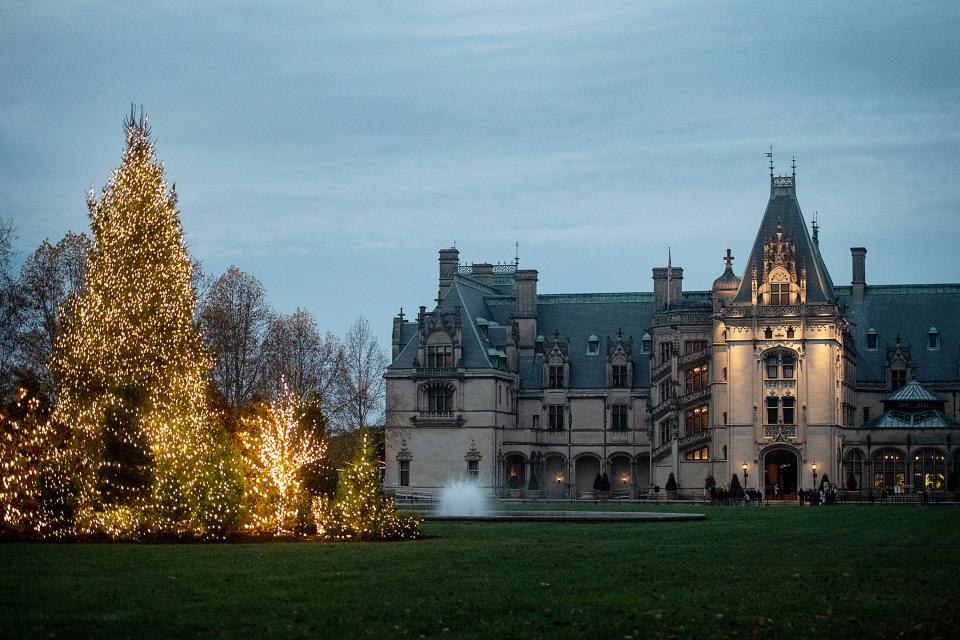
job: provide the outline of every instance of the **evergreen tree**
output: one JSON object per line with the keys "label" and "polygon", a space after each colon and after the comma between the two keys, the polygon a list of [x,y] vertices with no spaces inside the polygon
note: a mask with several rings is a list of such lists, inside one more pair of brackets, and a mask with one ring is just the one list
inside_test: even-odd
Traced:
{"label": "evergreen tree", "polygon": [[369,436],[363,428],[363,438],[354,461],[344,472],[338,500],[332,504],[322,497],[314,501],[318,534],[324,537],[341,540],[395,540],[418,537],[420,533],[419,520],[413,517],[397,513],[391,499],[383,494],[379,476],[379,465]]}
{"label": "evergreen tree", "polygon": [[206,374],[213,362],[193,321],[196,298],[191,283],[192,265],[187,253],[178,217],[175,189],[166,185],[163,165],[157,159],[143,110],[125,121],[126,147],[121,163],[97,199],[91,191],[88,200],[93,239],[84,289],[74,298],[57,341],[51,367],[58,386],[59,404],[53,417],[72,432],[73,471],[79,483],[77,529],[79,533],[101,531],[124,536],[136,531],[184,534],[222,533],[236,515],[237,469],[206,405]]}

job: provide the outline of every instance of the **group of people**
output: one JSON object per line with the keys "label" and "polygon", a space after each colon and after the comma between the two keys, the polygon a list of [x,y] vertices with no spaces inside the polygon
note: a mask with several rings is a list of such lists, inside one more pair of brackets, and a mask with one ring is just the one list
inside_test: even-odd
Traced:
{"label": "group of people", "polygon": [[759,506],[763,504],[764,495],[762,491],[750,488],[745,490],[741,487],[735,487],[731,489],[711,487],[709,493],[712,505],[717,506],[731,506],[741,504],[748,506],[755,504]]}
{"label": "group of people", "polygon": [[822,484],[819,490],[813,489],[806,490],[802,489],[798,492],[799,501],[801,506],[808,502],[811,506],[821,506],[825,504],[829,505],[838,503],[838,492],[836,486],[832,486],[826,487]]}

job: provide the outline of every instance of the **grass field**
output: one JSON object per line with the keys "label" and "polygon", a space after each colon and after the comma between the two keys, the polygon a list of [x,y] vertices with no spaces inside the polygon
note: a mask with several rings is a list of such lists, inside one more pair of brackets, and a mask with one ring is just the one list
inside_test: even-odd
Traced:
{"label": "grass field", "polygon": [[1,544],[0,552],[0,637],[268,637],[624,638],[633,637],[956,638],[960,631],[960,508],[882,507],[808,508],[700,508],[709,518],[701,522],[640,524],[495,524],[425,523],[426,539],[412,542],[368,544],[295,543],[195,545]]}

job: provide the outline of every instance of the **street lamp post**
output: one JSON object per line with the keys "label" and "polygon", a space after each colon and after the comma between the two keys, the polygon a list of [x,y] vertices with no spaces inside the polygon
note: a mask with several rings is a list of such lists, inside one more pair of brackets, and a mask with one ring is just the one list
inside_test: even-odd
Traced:
{"label": "street lamp post", "polygon": [[742,465],[742,469],[744,480],[744,488],[748,488],[748,467],[747,463],[744,462]]}
{"label": "street lamp post", "polygon": [[813,489],[816,490],[817,467],[817,466],[816,462],[813,462],[811,466],[812,466],[813,485]]}

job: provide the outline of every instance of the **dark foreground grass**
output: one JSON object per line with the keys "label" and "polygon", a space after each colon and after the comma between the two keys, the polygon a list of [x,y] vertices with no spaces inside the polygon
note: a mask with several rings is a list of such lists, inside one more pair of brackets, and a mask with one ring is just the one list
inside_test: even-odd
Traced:
{"label": "dark foreground grass", "polygon": [[363,545],[304,543],[197,545],[0,544],[0,635],[8,637],[279,637],[620,638],[631,637],[956,638],[960,621],[960,508],[878,507],[692,509],[709,515],[706,521],[682,523],[605,524],[504,523],[492,524],[426,523],[427,540]]}

